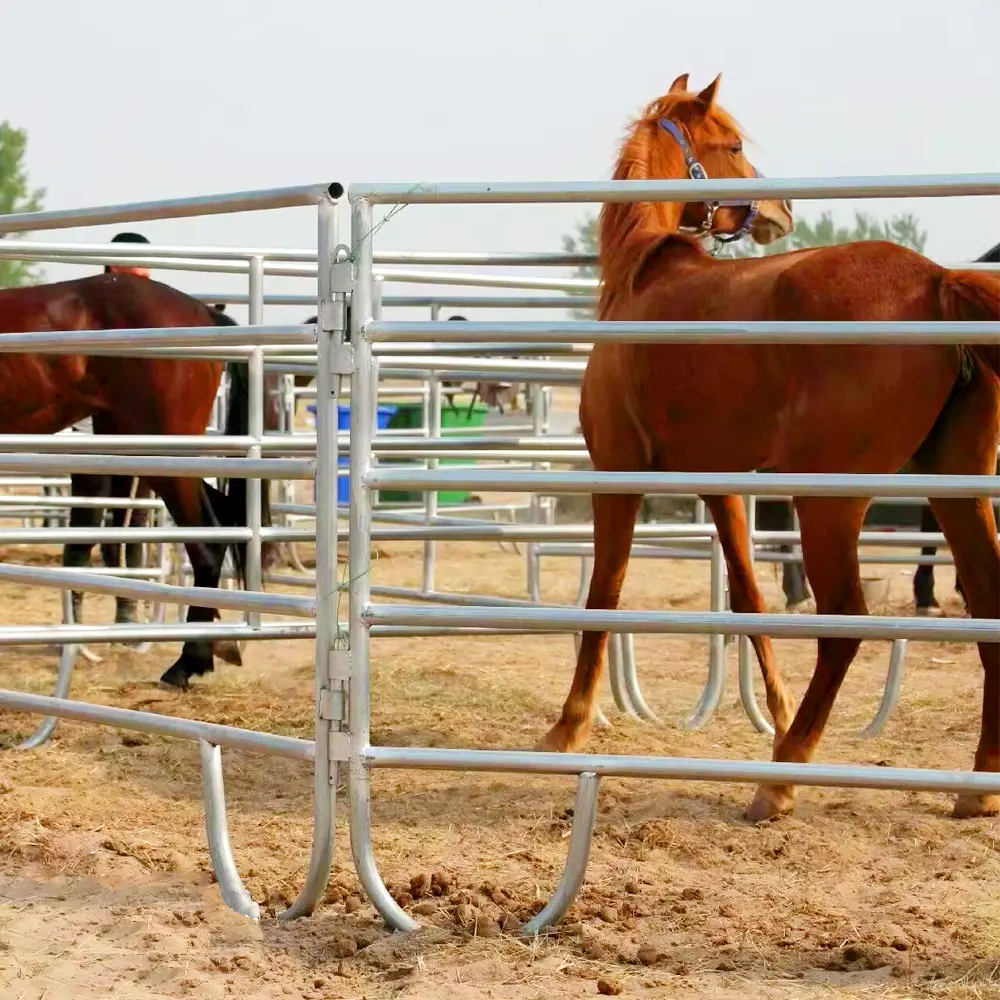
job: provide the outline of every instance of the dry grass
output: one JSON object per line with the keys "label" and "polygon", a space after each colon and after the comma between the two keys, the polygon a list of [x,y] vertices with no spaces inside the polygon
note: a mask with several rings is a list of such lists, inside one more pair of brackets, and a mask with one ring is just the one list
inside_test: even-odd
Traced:
{"label": "dry grass", "polygon": [[[499,931],[504,917],[535,913],[555,885],[565,855],[574,787],[568,779],[379,771],[373,779],[375,846],[383,876],[402,903],[420,909],[426,929],[413,936],[387,936],[369,905],[357,905],[343,813],[337,816],[337,864],[326,905],[310,919],[279,927],[270,915],[300,887],[311,841],[311,779],[307,769],[287,760],[232,753],[225,756],[231,835],[241,874],[270,914],[255,928],[224,911],[207,867],[196,748],[183,742],[62,723],[56,740],[42,751],[0,757],[0,997],[395,997],[468,1000],[597,996],[599,979],[625,996],[668,997],[1000,997],[1000,823],[988,820],[954,823],[943,796],[803,788],[796,818],[756,829],[740,820],[750,787],[606,780],[587,882],[563,928],[530,944]],[[384,744],[475,747],[529,747],[557,713],[573,667],[570,638],[377,640],[374,646],[373,739]],[[872,717],[884,677],[888,646],[866,643],[842,693],[821,752],[824,760],[967,769],[978,733],[981,674],[973,648],[928,644],[911,647],[901,703],[882,737],[862,743],[851,735]],[[75,697],[302,736],[312,732],[310,643],[253,646],[242,669],[222,667],[185,697],[158,691],[154,682],[176,653],[171,647],[139,657],[127,650],[102,649],[103,663],[81,669]],[[704,639],[641,636],[636,644],[647,698],[666,723],[658,728],[621,720],[589,740],[595,751],[765,759],[770,748],[742,716],[732,683],[717,717],[700,733],[680,728],[702,688],[707,651]],[[452,589],[521,596],[524,561],[491,545],[441,545],[441,585]],[[633,566],[623,603],[628,607],[707,607],[707,566],[639,561]],[[53,655],[20,650],[4,653],[8,686],[44,692],[52,682]],[[374,583],[416,584],[421,570],[416,547],[390,543],[375,562]],[[1,589],[6,622],[55,621],[55,596]],[[782,667],[799,693],[808,679],[815,648],[808,641],[778,644]],[[545,597],[572,598],[578,581],[576,563],[552,562],[544,568]],[[909,580],[895,568],[889,612],[908,613]],[[35,721],[9,713],[1,719],[4,744],[23,738]],[[109,620],[111,601],[88,598],[88,620]],[[943,572],[938,586],[954,613],[953,580]],[[778,581],[761,569],[769,600],[779,606]]]}

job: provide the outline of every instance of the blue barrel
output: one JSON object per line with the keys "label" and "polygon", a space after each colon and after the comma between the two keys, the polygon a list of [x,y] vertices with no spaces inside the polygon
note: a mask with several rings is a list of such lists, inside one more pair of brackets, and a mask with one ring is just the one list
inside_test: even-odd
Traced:
{"label": "blue barrel", "polygon": [[[338,467],[337,499],[338,505],[347,505],[349,501],[349,453],[338,453]],[[378,430],[385,430],[397,410],[397,406],[379,405],[376,412],[376,426]],[[350,405],[338,405],[338,430],[350,430]],[[314,426],[316,421],[316,405],[308,405],[307,410],[311,415]],[[313,494],[315,502],[315,483]]]}

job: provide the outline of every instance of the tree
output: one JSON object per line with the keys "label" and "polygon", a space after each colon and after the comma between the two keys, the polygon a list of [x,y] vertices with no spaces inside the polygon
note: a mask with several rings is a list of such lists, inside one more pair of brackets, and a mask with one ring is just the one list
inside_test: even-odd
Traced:
{"label": "tree", "polygon": [[735,257],[760,256],[813,247],[837,245],[850,242],[879,241],[893,242],[923,254],[928,235],[914,215],[908,213],[881,221],[866,213],[856,212],[853,227],[837,225],[830,211],[826,211],[813,223],[805,219],[798,220],[792,234],[763,248],[749,240],[739,241],[729,245],[727,255]]}
{"label": "tree", "polygon": [[[27,143],[27,133],[3,121],[0,125],[0,214],[32,212],[41,210],[45,192],[42,188],[31,189],[23,160]],[[9,287],[33,283],[42,278],[35,266],[25,262],[0,258],[0,287]]]}
{"label": "tree", "polygon": [[[794,231],[789,236],[763,247],[747,239],[724,245],[719,256],[736,257],[760,256],[812,247],[826,246],[858,241],[882,240],[892,242],[922,253],[929,235],[920,226],[918,219],[911,214],[893,216],[883,222],[865,213],[856,212],[853,227],[837,225],[831,212],[826,211],[814,222],[798,218]],[[577,225],[575,233],[563,237],[563,248],[568,254],[596,254],[598,238],[598,221],[596,215],[590,215]],[[580,265],[574,269],[574,278],[597,278],[596,265]],[[593,318],[593,310],[588,308],[575,308],[570,311],[577,318]],[[571,290],[570,295],[591,294],[580,290]]]}
{"label": "tree", "polygon": [[[578,223],[574,234],[564,236],[562,241],[564,251],[569,254],[588,254],[596,256],[598,239],[598,217],[592,213]],[[596,264],[577,265],[574,270],[574,277],[593,280],[599,276]],[[571,314],[578,319],[588,319],[593,317],[595,311],[588,307],[571,309]],[[594,292],[570,288],[569,294],[578,296],[595,294]]]}

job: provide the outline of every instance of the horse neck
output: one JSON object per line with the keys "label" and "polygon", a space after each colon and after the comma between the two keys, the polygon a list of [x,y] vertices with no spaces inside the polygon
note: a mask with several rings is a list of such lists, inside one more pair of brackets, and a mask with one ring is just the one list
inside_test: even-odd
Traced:
{"label": "horse neck", "polygon": [[[599,264],[602,281],[598,309],[599,318],[603,318],[630,293],[634,277],[652,247],[678,233],[684,206],[680,203],[648,202],[604,203],[599,218]],[[658,123],[645,121],[639,124],[624,145],[613,175],[614,180],[682,179],[688,175],[680,149],[657,140]]]}

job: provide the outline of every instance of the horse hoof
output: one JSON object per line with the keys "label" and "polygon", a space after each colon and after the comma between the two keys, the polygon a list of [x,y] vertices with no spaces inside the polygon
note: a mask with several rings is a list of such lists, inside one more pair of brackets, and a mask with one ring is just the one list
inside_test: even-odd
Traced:
{"label": "horse hoof", "polygon": [[962,793],[957,798],[953,808],[952,817],[956,819],[965,819],[985,817],[992,817],[1000,815],[1000,795],[982,795],[970,793]]}
{"label": "horse hoof", "polygon": [[177,692],[177,691],[186,692],[190,686],[190,680],[188,675],[175,664],[165,672],[160,678],[157,685],[162,689]]}
{"label": "horse hoof", "polygon": [[745,812],[746,819],[751,823],[760,824],[770,822],[792,813],[794,809],[794,792],[791,786],[772,786],[762,785],[758,789],[752,802]]}
{"label": "horse hoof", "polygon": [[241,652],[239,645],[235,640],[216,640],[214,643],[213,654],[221,660],[234,666],[241,667],[243,664]]}
{"label": "horse hoof", "polygon": [[786,612],[793,614],[801,614],[814,612],[816,607],[814,599],[810,598],[805,599],[792,603],[786,604]]}
{"label": "horse hoof", "polygon": [[563,723],[558,723],[540,740],[535,745],[534,750],[538,752],[547,752],[564,753],[575,749],[582,741],[582,737]]}

